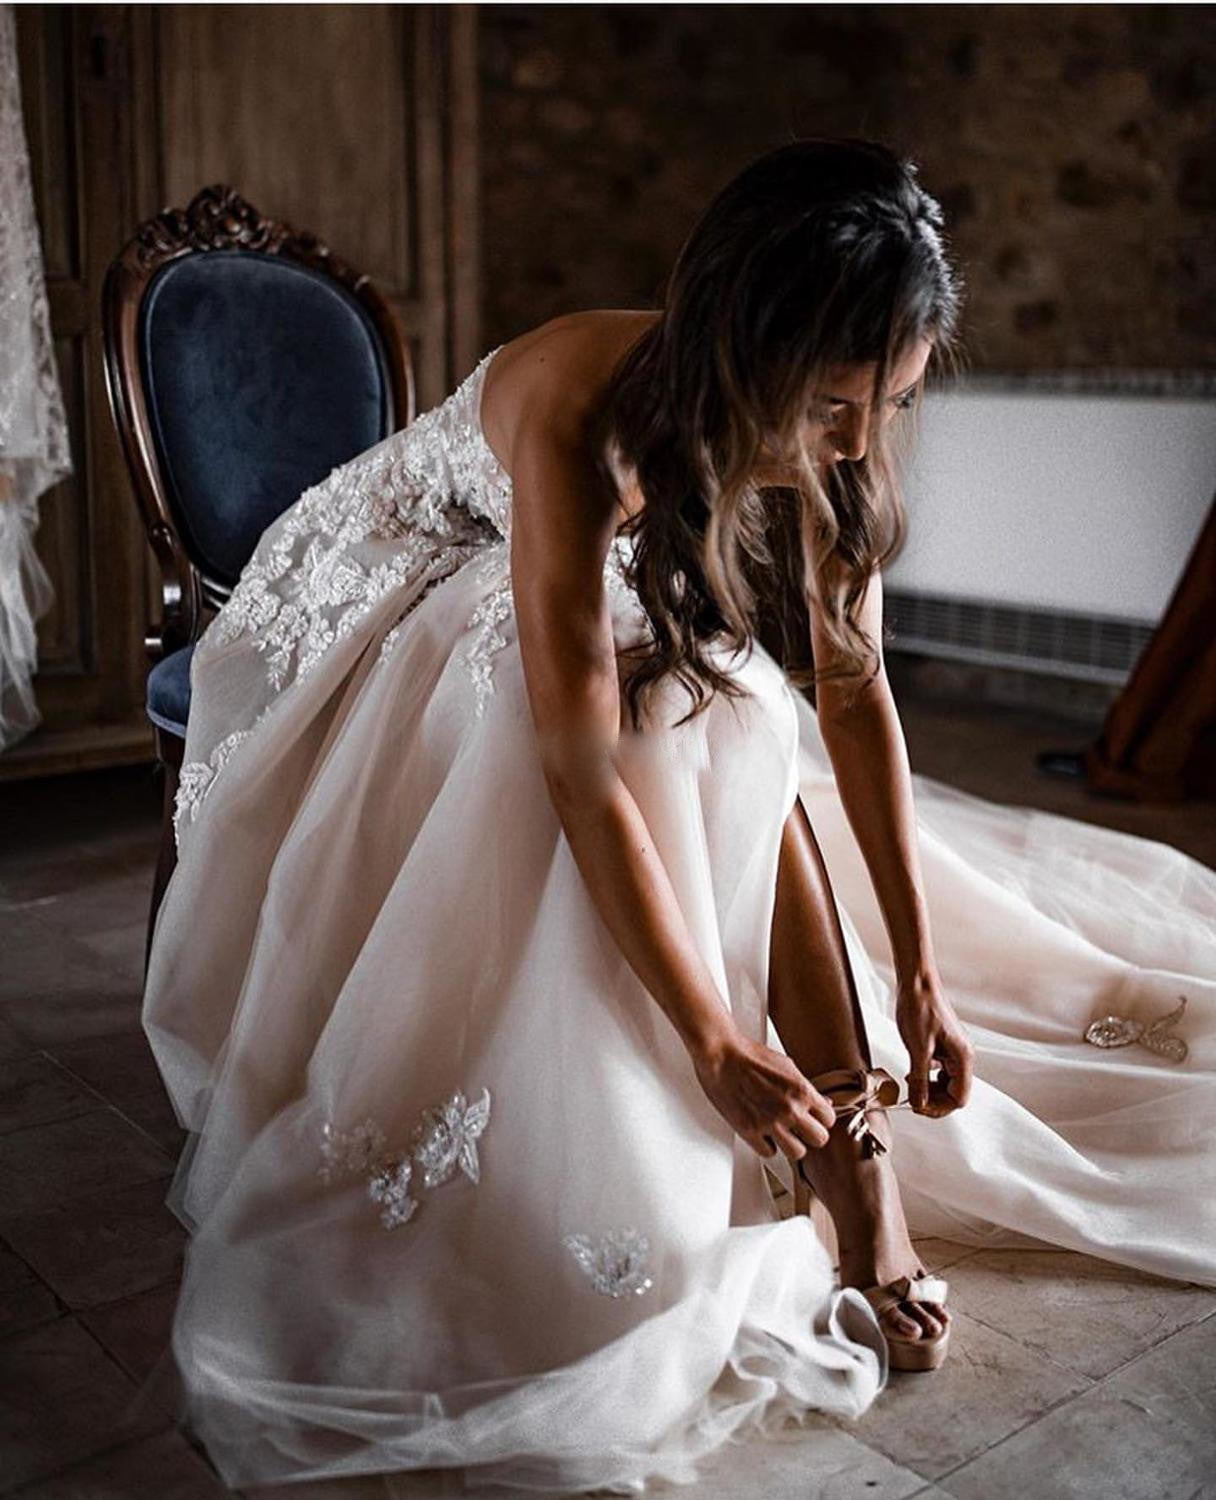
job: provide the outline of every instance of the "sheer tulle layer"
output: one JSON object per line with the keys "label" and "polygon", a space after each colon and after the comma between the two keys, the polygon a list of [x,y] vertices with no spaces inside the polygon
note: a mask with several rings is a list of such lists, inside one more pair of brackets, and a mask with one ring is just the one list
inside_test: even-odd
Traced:
{"label": "sheer tulle layer", "polygon": [[[196,774],[181,822],[181,857],[159,913],[145,996],[145,1026],[189,1140],[169,1200],[192,1232],[172,1338],[190,1423],[230,1484],[459,1465],[470,1477],[541,1491],[694,1480],[697,1460],[735,1434],[767,1430],[812,1409],[860,1415],[886,1384],[886,1349],[865,1299],[835,1286],[830,1258],[808,1220],[778,1221],[757,1158],[709,1106],[673,1029],[633,974],[597,913],[569,850],[540,768],[512,619],[504,618],[483,714],[465,653],[501,577],[477,555],[426,592],[427,558],[322,649],[308,672],[275,692],[249,635],[199,647],[186,758]],[[971,1103],[944,1121],[893,1112],[893,1158],[912,1230],[978,1244],[1063,1246],[1216,1286],[1212,1119],[1216,875],[1162,845],[975,799],[914,777],[927,899],[942,978],[978,1050]],[[905,1075],[882,917],[845,818],[814,714],[760,649],[732,668],[755,695],[675,726],[688,701],[673,685],[645,735],[624,734],[620,760],[698,946],[745,1033],[780,1045],[766,1018],[767,964],[781,826],[799,792],[829,863],[876,1064]],[[443,1180],[371,1181],[455,1091],[470,1111],[486,1090],[488,1116]],[[1135,1046],[1107,1053],[1082,1040],[1087,1024],[1108,1012],[1151,1022],[1182,994],[1188,995],[1181,1066]],[[625,1235],[632,1259],[584,1262],[570,1247]],[[637,624],[633,606],[616,595],[619,641]]]}
{"label": "sheer tulle layer", "polygon": [[[1167,845],[1034,810],[984,801],[926,777],[913,775],[920,855],[942,983],[976,1047],[975,1084],[968,1107],[938,1121],[901,1109],[892,1114],[895,1166],[912,1232],[985,1246],[1061,1246],[1169,1277],[1216,1285],[1216,1161],[1210,1123],[1216,1115],[1216,873]],[[829,867],[859,983],[875,1064],[905,1075],[909,1059],[894,1023],[894,979],[879,907],[842,808],[813,710],[799,698],[799,790]],[[1182,994],[1188,1001],[1176,1033],[1186,1041],[1189,1055],[1179,1064],[1135,1044],[1105,1051],[1083,1040],[1089,1023],[1110,1014],[1148,1024],[1175,1009]]]}
{"label": "sheer tulle layer", "polygon": [[[740,1428],[757,1429],[814,1408],[858,1415],[886,1381],[885,1345],[865,1299],[835,1287],[832,1264],[809,1222],[777,1219],[759,1161],[708,1104],[675,1031],[637,980],[596,910],[564,838],[537,756],[517,648],[501,650],[485,715],[475,717],[460,651],[485,578],[470,562],[419,603],[382,659],[383,619],[342,641],[276,701],[216,778],[187,834],[158,920],[145,1000],[145,1029],[190,1136],[169,1200],[192,1232],[172,1345],[187,1388],[186,1416],[231,1484],[454,1464],[520,1488],[565,1489],[695,1477],[695,1461]],[[619,764],[660,851],[692,933],[745,1032],[764,1038],[768,948],[781,828],[796,795],[797,721],[793,697],[773,661],[760,652],[735,669],[754,697],[716,702],[688,725],[624,734]],[[326,1181],[324,1143],[371,1123],[390,1145],[407,1141],[421,1113],[462,1090],[466,1103],[489,1091],[489,1119],[476,1141],[476,1180],[460,1170],[419,1195],[405,1223],[385,1229],[364,1172]],[[637,1290],[596,1287],[566,1241],[644,1235]],[[251,668],[241,641],[198,659],[194,692],[210,704]],[[687,702],[670,694],[667,725]]]}

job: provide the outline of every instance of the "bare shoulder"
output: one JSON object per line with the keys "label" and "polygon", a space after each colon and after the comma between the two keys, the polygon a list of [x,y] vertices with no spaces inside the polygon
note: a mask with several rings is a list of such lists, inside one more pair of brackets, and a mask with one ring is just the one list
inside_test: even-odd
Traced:
{"label": "bare shoulder", "polygon": [[587,444],[594,414],[598,411],[614,367],[633,342],[659,315],[653,311],[611,310],[580,311],[555,318],[504,344],[493,356],[484,376],[481,397],[481,418],[486,440],[507,472],[515,478],[517,456],[521,443],[544,441],[546,436],[571,454]]}

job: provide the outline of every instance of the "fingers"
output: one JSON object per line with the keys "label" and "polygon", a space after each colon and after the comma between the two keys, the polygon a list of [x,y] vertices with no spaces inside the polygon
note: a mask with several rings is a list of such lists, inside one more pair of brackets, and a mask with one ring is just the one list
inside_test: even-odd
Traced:
{"label": "fingers", "polygon": [[952,1076],[950,1090],[957,1107],[963,1107],[970,1097],[974,1066],[974,1047],[968,1042],[958,1047],[949,1067]]}
{"label": "fingers", "polygon": [[909,1101],[914,1111],[921,1112],[926,1107],[928,1095],[928,1072],[926,1068],[914,1066],[907,1075],[907,1081],[909,1093]]}
{"label": "fingers", "polygon": [[[806,1093],[802,1101],[802,1106],[812,1126],[822,1126],[824,1142],[828,1138],[828,1134],[836,1119],[835,1107],[831,1101],[808,1084]],[[818,1131],[813,1132],[818,1136]]]}
{"label": "fingers", "polygon": [[[797,1162],[806,1156],[811,1146],[825,1144],[829,1132],[816,1122],[808,1121],[805,1127],[797,1129],[774,1121],[766,1132],[745,1137],[761,1156],[770,1159],[779,1151],[792,1162]],[[810,1138],[802,1133],[803,1129],[817,1132],[816,1137]]]}
{"label": "fingers", "polygon": [[769,1131],[769,1137],[774,1140],[778,1148],[792,1161],[801,1160],[807,1153],[808,1147],[805,1141],[801,1139],[790,1129],[778,1122],[774,1122]]}
{"label": "fingers", "polygon": [[[928,1065],[914,1065],[908,1074],[909,1098],[914,1110],[934,1118],[939,1118],[965,1106],[970,1096],[973,1072],[974,1050],[968,1042],[959,1043],[952,1039],[940,1045],[947,1049],[944,1056],[932,1059]],[[931,1080],[930,1069],[938,1069],[938,1077]]]}
{"label": "fingers", "polygon": [[770,1135],[754,1132],[741,1133],[747,1143],[763,1158],[770,1159],[777,1154],[777,1149]]}

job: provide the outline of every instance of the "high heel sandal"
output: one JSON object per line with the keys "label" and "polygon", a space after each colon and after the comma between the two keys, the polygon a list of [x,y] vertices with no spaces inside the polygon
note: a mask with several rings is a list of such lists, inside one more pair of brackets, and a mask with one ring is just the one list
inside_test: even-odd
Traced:
{"label": "high heel sandal", "polygon": [[[842,1069],[827,1071],[810,1080],[815,1089],[830,1096],[838,1119],[848,1119],[847,1133],[860,1143],[863,1158],[883,1154],[889,1149],[880,1137],[871,1130],[865,1113],[872,1108],[910,1107],[910,1100],[899,1100],[900,1085],[886,1069]],[[890,1367],[900,1370],[922,1371],[938,1368],[947,1356],[950,1330],[948,1324],[936,1334],[910,1338],[896,1333],[880,1322],[888,1346]],[[906,1276],[862,1290],[879,1319],[887,1309],[904,1301],[945,1304],[949,1285],[941,1276]],[[794,1162],[794,1205],[796,1213],[807,1213],[820,1225],[821,1217],[830,1219],[799,1161]]]}

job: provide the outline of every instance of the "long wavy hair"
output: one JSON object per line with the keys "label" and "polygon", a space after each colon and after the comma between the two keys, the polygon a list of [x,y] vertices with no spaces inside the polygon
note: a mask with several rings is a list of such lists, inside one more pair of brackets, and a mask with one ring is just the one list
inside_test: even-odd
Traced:
{"label": "long wavy hair", "polygon": [[[829,366],[874,364],[871,411],[880,412],[893,368],[925,339],[932,345],[925,377],[962,364],[956,345],[963,284],[943,245],[941,207],[919,184],[916,164],[867,139],[814,137],[795,140],[754,160],[715,196],[681,248],[663,289],[661,315],[618,362],[600,408],[600,447],[634,469],[646,503],[618,529],[633,542],[625,573],[648,617],[650,639],[621,649],[622,682],[634,728],[641,727],[644,698],[669,673],[688,689],[693,705],[680,724],[706,708],[715,690],[738,697],[748,690],[712,659],[711,643],[748,655],[759,637],[800,690],[833,676],[867,680],[879,669],[880,650],[856,621],[868,577],[899,554],[907,528],[899,473],[920,408],[920,386],[908,412],[890,424],[871,418],[864,458],[841,459],[821,474],[805,425]],[[835,667],[814,666],[808,644],[812,609],[840,658]],[[752,476],[766,456],[779,455],[788,485],[760,487]]]}

